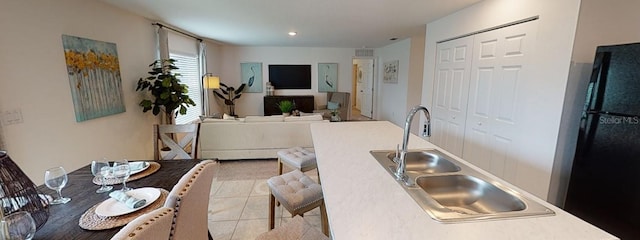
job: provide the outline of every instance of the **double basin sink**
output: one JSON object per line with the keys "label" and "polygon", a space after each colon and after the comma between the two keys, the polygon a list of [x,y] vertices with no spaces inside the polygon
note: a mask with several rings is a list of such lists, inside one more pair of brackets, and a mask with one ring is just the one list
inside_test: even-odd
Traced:
{"label": "double basin sink", "polygon": [[[494,179],[471,168],[436,150],[409,150],[406,155],[406,171],[409,185],[399,180],[398,182],[413,199],[435,220],[448,223],[519,217],[552,215],[556,214],[552,210],[526,197],[509,187],[502,184]],[[396,163],[394,161],[395,151],[383,150],[369,151],[379,163],[395,178]]]}

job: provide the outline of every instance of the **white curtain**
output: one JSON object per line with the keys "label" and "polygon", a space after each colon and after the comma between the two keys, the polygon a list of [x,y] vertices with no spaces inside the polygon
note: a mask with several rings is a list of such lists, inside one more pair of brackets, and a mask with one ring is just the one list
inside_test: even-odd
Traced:
{"label": "white curtain", "polygon": [[168,30],[164,28],[161,26],[156,25],[157,29],[157,54],[156,59],[169,59],[169,49]]}
{"label": "white curtain", "polygon": [[207,89],[204,88],[204,84],[202,80],[202,77],[207,73],[206,58],[206,43],[203,42],[205,41],[200,40],[199,42],[198,49],[199,55],[198,53],[199,65],[200,65],[199,69],[200,73],[199,76],[201,76],[200,87],[202,98],[203,103],[202,106],[202,112],[205,116],[210,114],[209,110],[208,112],[209,106],[209,100],[208,96]]}

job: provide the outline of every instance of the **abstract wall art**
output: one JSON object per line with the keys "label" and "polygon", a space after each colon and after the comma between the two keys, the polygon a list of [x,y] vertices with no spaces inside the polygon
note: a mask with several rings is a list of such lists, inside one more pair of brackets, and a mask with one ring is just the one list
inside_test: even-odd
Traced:
{"label": "abstract wall art", "polygon": [[88,39],[74,36],[62,35],[62,39],[67,70],[76,119],[79,122],[110,115],[125,112],[125,108],[122,87],[116,44]]}
{"label": "abstract wall art", "polygon": [[392,61],[384,62],[384,70],[383,83],[398,83],[398,70],[399,60],[394,60]]}

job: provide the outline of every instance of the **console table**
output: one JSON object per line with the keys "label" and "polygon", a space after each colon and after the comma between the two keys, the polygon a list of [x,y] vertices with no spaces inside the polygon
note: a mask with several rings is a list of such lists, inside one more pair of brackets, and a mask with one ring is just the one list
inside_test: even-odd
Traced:
{"label": "console table", "polygon": [[274,115],[278,115],[282,114],[277,104],[281,101],[285,100],[294,101],[296,108],[294,109],[307,113],[312,113],[315,108],[314,95],[282,95],[278,96],[264,96],[264,116]]}

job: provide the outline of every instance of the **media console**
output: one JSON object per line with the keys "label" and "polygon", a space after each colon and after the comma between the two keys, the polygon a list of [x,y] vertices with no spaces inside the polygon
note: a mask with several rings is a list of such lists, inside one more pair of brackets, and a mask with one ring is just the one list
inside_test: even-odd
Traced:
{"label": "media console", "polygon": [[302,112],[308,113],[312,113],[315,108],[314,95],[281,95],[279,96],[264,96],[264,115],[267,116],[274,115],[278,115],[282,114],[277,104],[281,101],[286,100],[292,101],[295,103],[296,109]]}

